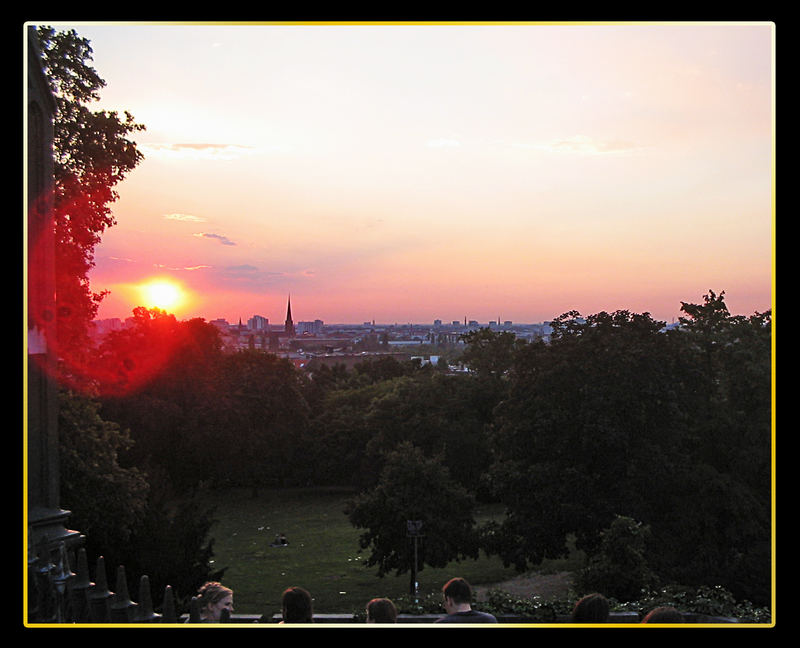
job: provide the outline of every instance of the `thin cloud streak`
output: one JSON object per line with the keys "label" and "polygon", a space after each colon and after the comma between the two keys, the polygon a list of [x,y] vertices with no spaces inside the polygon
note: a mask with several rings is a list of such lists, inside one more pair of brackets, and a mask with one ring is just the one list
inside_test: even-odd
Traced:
{"label": "thin cloud streak", "polygon": [[210,269],[214,266],[207,265],[185,266],[168,266],[164,264],[154,263],[152,267],[173,271],[185,271],[192,272],[200,270]]}
{"label": "thin cloud streak", "polygon": [[165,214],[164,217],[165,220],[171,220],[183,222],[191,222],[196,223],[207,222],[206,218],[188,214],[174,213],[169,214]]}
{"label": "thin cloud streak", "polygon": [[217,234],[211,233],[195,233],[193,236],[200,238],[204,238],[218,240],[222,245],[231,246],[236,246],[236,243],[231,240],[225,236]]}
{"label": "thin cloud streak", "polygon": [[235,160],[252,152],[252,147],[228,144],[190,143],[145,143],[140,147],[145,157],[157,157],[175,160]]}

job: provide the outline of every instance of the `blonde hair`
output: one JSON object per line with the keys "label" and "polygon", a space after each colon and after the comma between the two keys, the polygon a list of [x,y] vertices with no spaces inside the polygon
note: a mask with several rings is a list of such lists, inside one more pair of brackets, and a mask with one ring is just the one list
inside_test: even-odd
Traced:
{"label": "blonde hair", "polygon": [[215,581],[207,582],[198,589],[198,596],[201,608],[206,606],[215,604],[229,595],[233,594],[232,590]]}

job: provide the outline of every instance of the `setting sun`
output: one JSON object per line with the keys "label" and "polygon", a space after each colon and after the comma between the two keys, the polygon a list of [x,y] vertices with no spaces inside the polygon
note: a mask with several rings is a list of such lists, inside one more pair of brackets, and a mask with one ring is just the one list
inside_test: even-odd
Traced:
{"label": "setting sun", "polygon": [[183,300],[183,293],[180,287],[176,282],[165,279],[155,279],[143,284],[139,287],[141,297],[144,301],[144,305],[150,308],[154,307],[164,310],[170,310],[180,305]]}

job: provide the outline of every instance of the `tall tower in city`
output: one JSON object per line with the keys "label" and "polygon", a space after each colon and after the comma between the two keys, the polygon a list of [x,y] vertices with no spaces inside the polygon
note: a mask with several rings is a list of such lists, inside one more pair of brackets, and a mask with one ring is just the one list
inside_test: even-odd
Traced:
{"label": "tall tower in city", "polygon": [[292,318],[291,311],[291,300],[289,295],[288,301],[286,321],[285,322],[285,333],[293,338],[295,335],[295,329]]}

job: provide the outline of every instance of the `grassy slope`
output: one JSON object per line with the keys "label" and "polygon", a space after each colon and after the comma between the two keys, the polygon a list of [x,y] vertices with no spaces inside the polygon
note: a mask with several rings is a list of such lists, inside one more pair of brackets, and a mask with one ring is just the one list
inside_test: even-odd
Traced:
{"label": "grassy slope", "polygon": [[[364,567],[367,555],[359,553],[358,540],[360,530],[352,527],[343,512],[349,493],[332,491],[261,491],[255,499],[249,490],[237,489],[214,494],[212,502],[217,506],[215,517],[218,521],[210,532],[214,539],[215,567],[227,567],[221,582],[234,590],[235,612],[239,614],[279,613],[281,592],[288,586],[299,585],[309,590],[314,598],[315,611],[331,613],[358,611],[373,596],[386,596],[393,598],[407,594],[409,574],[378,578],[376,569]],[[443,569],[425,568],[419,575],[421,593],[438,592],[445,581],[455,575],[463,576],[475,585],[502,581],[517,575],[512,568],[504,568],[497,558],[482,558],[477,561],[454,563]],[[290,543],[285,549],[269,547],[277,533],[285,533]]]}

